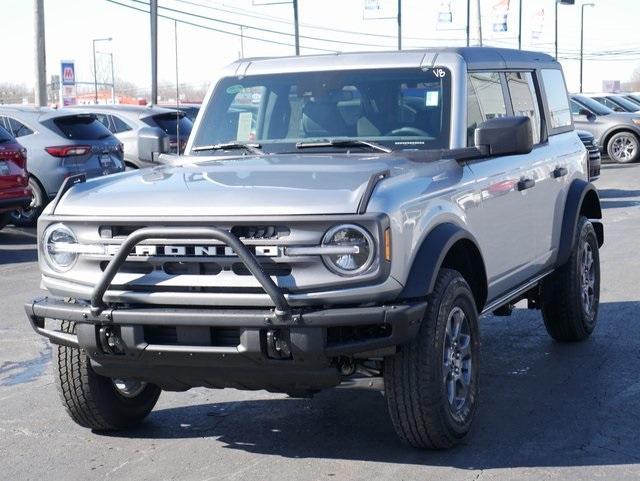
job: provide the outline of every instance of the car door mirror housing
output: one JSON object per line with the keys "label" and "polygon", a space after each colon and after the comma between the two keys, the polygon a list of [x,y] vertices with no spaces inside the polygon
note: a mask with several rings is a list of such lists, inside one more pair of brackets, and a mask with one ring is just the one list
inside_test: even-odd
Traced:
{"label": "car door mirror housing", "polygon": [[141,161],[152,162],[156,162],[159,155],[169,151],[169,136],[161,129],[157,127],[146,127],[139,130],[138,137],[138,156]]}
{"label": "car door mirror housing", "polygon": [[475,146],[481,152],[488,156],[516,155],[527,154],[533,150],[533,132],[530,118],[522,116],[514,117],[508,116],[491,119],[481,123],[474,133]]}

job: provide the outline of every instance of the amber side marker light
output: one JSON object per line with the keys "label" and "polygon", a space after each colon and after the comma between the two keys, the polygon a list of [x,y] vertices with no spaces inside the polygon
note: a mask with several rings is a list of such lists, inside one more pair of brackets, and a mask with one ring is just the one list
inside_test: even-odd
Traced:
{"label": "amber side marker light", "polygon": [[391,260],[391,235],[390,230],[391,229],[387,228],[384,233],[384,255],[385,261],[390,262]]}

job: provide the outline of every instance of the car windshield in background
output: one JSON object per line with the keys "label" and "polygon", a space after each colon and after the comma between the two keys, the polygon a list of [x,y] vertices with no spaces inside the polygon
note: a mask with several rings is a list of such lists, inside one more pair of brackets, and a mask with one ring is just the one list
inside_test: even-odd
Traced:
{"label": "car windshield in background", "polygon": [[98,140],[107,138],[111,136],[111,132],[101,123],[97,120],[95,116],[90,114],[84,115],[76,115],[54,118],[52,122],[65,138],[73,140]]}
{"label": "car windshield in background", "polygon": [[[151,117],[156,124],[168,135],[173,136],[177,136],[177,127],[179,127],[180,135],[189,136],[193,126],[192,121],[187,118],[183,112],[178,113],[180,114],[172,113],[167,113],[155,115]],[[153,125],[146,119],[142,120],[151,125]],[[179,116],[179,124],[178,121],[178,114]]]}
{"label": "car windshield in background", "polygon": [[605,106],[599,102],[591,98],[584,96],[580,95],[576,95],[572,97],[578,102],[590,110],[597,115],[607,115],[614,112],[613,110]]}
{"label": "car windshield in background", "polygon": [[636,103],[621,96],[616,95],[611,97],[612,100],[619,105],[628,112],[636,112],[640,110],[640,106]]}
{"label": "car windshield in background", "polygon": [[[277,74],[223,79],[218,85],[208,106],[194,142],[193,147],[239,142],[259,143],[265,153],[296,151],[297,144],[334,139],[354,139],[368,141],[394,150],[447,148],[449,144],[450,118],[450,72],[445,68],[426,69],[387,69]],[[355,146],[344,144],[328,145],[331,150],[364,149],[366,145]]]}

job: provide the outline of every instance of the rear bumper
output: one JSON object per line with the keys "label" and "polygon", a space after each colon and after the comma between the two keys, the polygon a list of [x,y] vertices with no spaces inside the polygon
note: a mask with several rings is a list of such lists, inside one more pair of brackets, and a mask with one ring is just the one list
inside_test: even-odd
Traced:
{"label": "rear bumper", "polygon": [[[87,305],[68,303],[60,299],[46,298],[27,303],[25,309],[34,330],[57,344],[85,349],[96,371],[110,377],[130,377],[152,382],[167,390],[182,390],[198,386],[225,388],[262,389],[278,392],[314,391],[338,385],[342,379],[334,361],[341,356],[377,357],[395,346],[408,342],[417,334],[426,306],[426,302],[302,311],[293,312],[290,318],[279,317],[270,309],[213,309],[136,307],[128,308],[108,308],[97,313]],[[289,339],[291,355],[288,359],[274,359],[268,345],[269,331]],[[122,353],[107,353],[101,339],[100,329],[111,326],[121,339]],[[47,318],[77,322],[75,335],[47,327]],[[163,332],[160,337],[152,332]]]}

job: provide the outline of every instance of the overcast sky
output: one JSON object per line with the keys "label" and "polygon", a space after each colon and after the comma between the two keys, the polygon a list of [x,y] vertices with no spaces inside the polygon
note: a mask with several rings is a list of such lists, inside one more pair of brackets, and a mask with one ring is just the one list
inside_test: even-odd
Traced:
{"label": "overcast sky", "polygon": [[[145,88],[149,86],[149,15],[102,0],[44,0],[46,21],[47,78],[60,71],[60,60],[75,60],[78,80],[92,81],[92,38],[113,37],[113,41],[99,45],[98,50],[114,52],[116,77],[134,82]],[[640,0],[594,0],[596,6],[585,9],[585,91],[602,89],[602,80],[629,80],[634,70],[640,66]],[[324,41],[302,38],[302,54],[320,53],[310,47],[342,51],[392,49],[396,47],[396,22],[392,19],[364,20],[364,0],[299,0],[301,36],[332,40]],[[178,30],[180,81],[192,83],[207,82],[218,68],[238,58],[241,47],[239,37],[180,24]],[[33,33],[32,0],[1,0],[0,40],[3,67],[0,81],[33,83]],[[234,23],[289,33],[293,32],[291,5],[256,5],[270,0],[159,0],[160,5]],[[465,32],[455,27],[463,27],[465,0],[451,0],[453,11],[453,29],[446,30],[447,24],[437,22],[443,0],[403,0],[403,34],[406,48],[465,44]],[[523,47],[553,53],[554,29],[553,0],[523,0],[524,8]],[[560,6],[560,57],[572,57],[562,61],[570,90],[578,89],[578,64],[580,7]],[[495,33],[496,14],[492,7],[499,0],[482,0],[484,44],[517,48],[517,26],[518,0],[512,0],[507,33]],[[174,22],[161,18],[159,22],[159,76],[161,81],[174,81]],[[293,46],[271,44],[257,40],[244,38],[244,56],[273,56],[293,54]],[[162,14],[239,34],[239,27],[161,10]],[[293,37],[244,28],[245,36],[292,44]],[[378,36],[361,36],[321,29],[314,26],[373,34]],[[624,57],[605,57],[600,54],[611,50],[630,50]],[[474,9],[472,27],[473,43],[477,42],[477,17]],[[144,9],[145,1],[117,0]],[[383,7],[386,1],[394,11],[395,0],[378,0]],[[540,9],[544,9],[544,24],[540,23]],[[107,57],[99,55],[99,62],[108,62]],[[339,44],[337,40],[356,44]]]}

